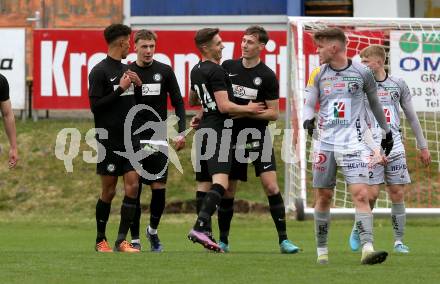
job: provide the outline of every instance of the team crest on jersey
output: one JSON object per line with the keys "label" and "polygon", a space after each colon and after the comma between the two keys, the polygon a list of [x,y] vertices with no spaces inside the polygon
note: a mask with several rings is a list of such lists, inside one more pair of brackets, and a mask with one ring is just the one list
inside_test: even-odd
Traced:
{"label": "team crest on jersey", "polygon": [[107,167],[107,171],[111,173],[113,173],[115,170],[115,165],[113,164],[108,164]]}
{"label": "team crest on jersey", "polygon": [[359,83],[357,82],[349,82],[348,85],[348,90],[350,94],[355,94],[359,89]]}
{"label": "team crest on jersey", "polygon": [[255,77],[253,80],[254,85],[259,86],[261,85],[262,81],[263,80],[259,77]]}
{"label": "team crest on jersey", "polygon": [[394,101],[398,101],[399,99],[399,92],[397,91],[391,91],[390,94],[392,100]]}
{"label": "team crest on jersey", "polygon": [[159,73],[157,73],[153,75],[153,80],[157,82],[160,82],[162,79],[162,75]]}

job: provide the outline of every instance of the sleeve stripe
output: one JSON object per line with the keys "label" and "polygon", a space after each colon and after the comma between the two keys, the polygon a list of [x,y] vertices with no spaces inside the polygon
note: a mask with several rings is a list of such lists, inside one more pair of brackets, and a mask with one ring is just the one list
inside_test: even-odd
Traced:
{"label": "sleeve stripe", "polygon": [[320,71],[320,67],[318,67],[314,69],[310,75],[308,81],[307,86],[313,86],[315,81],[315,79],[317,75]]}

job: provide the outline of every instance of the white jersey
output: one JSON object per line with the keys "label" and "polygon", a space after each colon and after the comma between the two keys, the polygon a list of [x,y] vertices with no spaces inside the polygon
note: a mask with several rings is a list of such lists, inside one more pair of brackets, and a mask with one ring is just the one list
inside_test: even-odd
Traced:
{"label": "white jersey", "polygon": [[[413,108],[411,100],[411,95],[407,84],[401,79],[387,74],[385,79],[382,81],[377,81],[377,93],[381,104],[382,104],[387,123],[391,129],[394,141],[392,153],[399,153],[405,151],[402,141],[400,118],[400,106],[401,106],[416,137],[418,148],[422,149],[428,147],[425,139],[416,114]],[[379,125],[374,117],[367,101],[366,100],[367,110],[367,120],[372,129],[374,140],[380,144],[382,137],[382,132]]]}
{"label": "white jersey", "polygon": [[349,61],[349,65],[345,68],[341,70],[334,70],[327,63],[314,70],[309,80],[306,96],[306,106],[304,114],[305,119],[311,119],[314,114],[314,104],[319,103],[319,110],[317,123],[318,133],[318,141],[320,149],[328,151],[337,151],[346,152],[357,151],[366,149],[366,143],[364,139],[364,133],[368,128],[366,118],[366,98],[373,101],[376,108],[376,114],[379,113],[383,121],[382,125],[386,124],[376,96],[377,87],[373,75],[370,70],[363,65],[359,63]]}

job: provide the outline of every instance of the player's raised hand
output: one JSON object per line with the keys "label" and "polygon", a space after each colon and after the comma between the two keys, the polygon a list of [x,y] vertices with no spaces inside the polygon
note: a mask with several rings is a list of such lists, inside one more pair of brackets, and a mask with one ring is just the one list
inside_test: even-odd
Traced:
{"label": "player's raised hand", "polygon": [[120,80],[119,85],[124,91],[128,89],[129,88],[131,84],[131,80],[129,76],[125,73],[124,73]]}
{"label": "player's raised hand", "polygon": [[428,148],[425,148],[420,150],[420,159],[424,166],[429,166],[431,162],[431,156],[429,151]]}
{"label": "player's raised hand", "polygon": [[391,130],[386,134],[386,136],[383,140],[382,138],[381,147],[382,147],[384,151],[386,156],[388,156],[390,153],[393,147],[394,142]]}
{"label": "player's raised hand", "polygon": [[255,103],[251,101],[250,101],[247,106],[248,110],[250,114],[258,114],[264,112],[264,110],[266,107],[265,103],[261,102],[257,102]]}
{"label": "player's raised hand", "polygon": [[137,73],[131,70],[128,70],[124,73],[127,74],[130,78],[131,82],[132,82],[137,86],[142,86],[142,82],[138,76]]}

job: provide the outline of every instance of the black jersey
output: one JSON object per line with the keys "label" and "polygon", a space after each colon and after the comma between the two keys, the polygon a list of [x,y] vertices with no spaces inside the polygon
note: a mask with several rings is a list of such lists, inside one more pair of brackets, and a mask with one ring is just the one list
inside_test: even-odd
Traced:
{"label": "black jersey", "polygon": [[[97,136],[97,140],[107,148],[121,150],[125,149],[124,142],[124,123],[128,113],[132,107],[136,104],[134,93],[133,83],[125,92],[119,85],[120,79],[129,66],[108,56],[95,66],[91,71],[89,75],[89,96],[91,109],[93,113],[96,128],[105,128],[108,132],[108,139],[100,139]],[[139,142],[137,138],[132,137],[133,147],[138,147]],[[133,128],[136,126],[133,123]]]}
{"label": "black jersey", "polygon": [[218,126],[223,127],[223,123],[229,116],[220,112],[218,108],[214,93],[218,91],[227,91],[229,99],[231,100],[233,95],[232,86],[227,73],[221,66],[209,60],[197,63],[191,71],[191,89],[197,93],[201,102],[204,111],[202,120],[199,127],[213,127]]}
{"label": "black jersey", "polygon": [[9,95],[9,85],[7,79],[1,73],[0,75],[0,102],[8,100],[10,98]]}
{"label": "black jersey", "polygon": [[[242,59],[236,60],[227,60],[223,62],[222,67],[227,71],[232,84],[234,97],[233,98],[233,102],[240,105],[247,105],[250,101],[257,102],[264,102],[267,100],[274,100],[279,99],[279,85],[275,73],[266,65],[262,62],[251,68],[246,68],[243,66]],[[268,121],[246,118],[234,120],[234,126],[241,127],[248,127],[263,128],[268,125]]]}
{"label": "black jersey", "polygon": [[[131,70],[137,73],[142,83],[142,88],[135,87],[136,101],[139,104],[144,104],[150,107],[156,111],[159,117],[151,111],[145,110],[141,111],[138,118],[141,125],[147,122],[159,122],[161,119],[164,125],[163,130],[166,130],[167,108],[167,99],[169,94],[172,106],[175,108],[176,115],[180,118],[178,125],[178,131],[182,133],[185,129],[185,111],[184,104],[177,81],[175,74],[170,66],[154,60],[150,66],[142,67],[138,66],[134,61],[129,67]],[[154,130],[150,128],[141,133],[141,139],[150,139],[154,133]],[[164,138],[166,140],[166,132],[159,135]]]}

